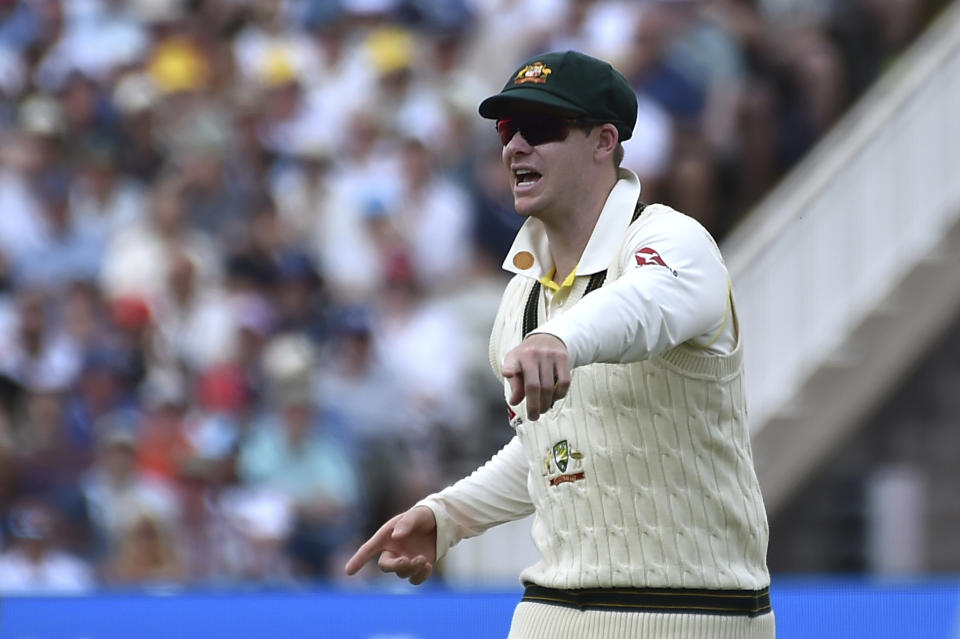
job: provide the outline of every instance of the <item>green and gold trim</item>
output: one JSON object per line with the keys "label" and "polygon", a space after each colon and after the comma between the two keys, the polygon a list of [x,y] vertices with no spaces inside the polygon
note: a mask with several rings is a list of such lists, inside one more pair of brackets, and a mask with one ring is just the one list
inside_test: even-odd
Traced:
{"label": "green and gold trim", "polygon": [[531,584],[526,586],[522,601],[567,607],[583,610],[637,611],[641,612],[695,614],[756,617],[772,611],[768,589],[746,590],[677,589],[671,588],[608,588],[560,590]]}

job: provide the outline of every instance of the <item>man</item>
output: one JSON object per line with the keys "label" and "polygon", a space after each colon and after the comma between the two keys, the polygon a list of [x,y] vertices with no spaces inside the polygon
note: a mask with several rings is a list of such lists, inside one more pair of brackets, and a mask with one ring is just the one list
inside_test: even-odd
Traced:
{"label": "man", "polygon": [[752,462],[744,399],[739,331],[727,274],[715,242],[697,222],[663,205],[642,206],[637,176],[618,168],[622,141],[631,137],[637,101],[626,79],[606,63],[574,51],[539,55],[522,65],[499,93],[480,103],[480,115],[497,121],[517,212],[527,218],[503,266],[515,274],[504,294],[491,337],[491,363],[504,380],[514,438],[478,471],[388,521],[346,564],[350,575],[379,553],[379,567],[417,584],[429,577],[436,562],[457,541],[535,511],[532,533],[542,559],[520,575],[527,589],[513,617],[510,639],[774,637],[766,564],[767,522]]}

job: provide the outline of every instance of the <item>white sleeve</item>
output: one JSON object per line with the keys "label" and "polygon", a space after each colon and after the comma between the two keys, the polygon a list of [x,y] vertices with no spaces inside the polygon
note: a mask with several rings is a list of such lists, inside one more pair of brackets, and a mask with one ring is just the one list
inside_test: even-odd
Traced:
{"label": "white sleeve", "polygon": [[717,246],[705,229],[693,219],[677,213],[656,215],[629,237],[620,256],[622,276],[588,295],[564,313],[552,318],[535,332],[554,334],[566,344],[573,367],[598,362],[631,362],[655,357],[684,342],[700,337],[707,341],[723,329],[727,319],[728,275]]}
{"label": "white sleeve", "polygon": [[437,524],[437,559],[442,558],[452,546],[463,539],[479,535],[492,526],[522,518],[532,513],[534,509],[527,487],[528,465],[519,439],[516,436],[486,463],[471,474],[445,489],[418,502],[417,506],[427,506],[433,511]]}

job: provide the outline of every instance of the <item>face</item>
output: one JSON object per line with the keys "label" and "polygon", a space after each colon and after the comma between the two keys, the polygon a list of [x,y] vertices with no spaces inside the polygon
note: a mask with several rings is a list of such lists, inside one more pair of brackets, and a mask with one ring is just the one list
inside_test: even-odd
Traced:
{"label": "face", "polygon": [[108,477],[116,484],[125,484],[129,479],[133,477],[136,467],[135,451],[131,445],[124,443],[113,443],[109,445],[104,454],[103,467]]}
{"label": "face", "polygon": [[502,159],[508,173],[516,211],[521,215],[538,217],[545,219],[560,216],[564,211],[577,206],[579,195],[587,185],[583,184],[592,155],[591,136],[569,119],[559,115],[545,114],[526,114],[498,121],[498,130],[504,143]]}
{"label": "face", "polygon": [[302,400],[284,407],[282,411],[288,441],[293,447],[298,447],[306,441],[311,429],[312,424],[313,412],[308,402]]}

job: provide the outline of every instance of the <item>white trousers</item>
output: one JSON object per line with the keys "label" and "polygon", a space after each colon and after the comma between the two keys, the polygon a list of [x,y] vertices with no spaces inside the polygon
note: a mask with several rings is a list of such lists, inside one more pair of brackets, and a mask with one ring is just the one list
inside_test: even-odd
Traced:
{"label": "white trousers", "polygon": [[775,639],[775,621],[773,612],[756,617],[695,614],[605,611],[587,610],[524,601],[519,603],[515,610],[508,639]]}

